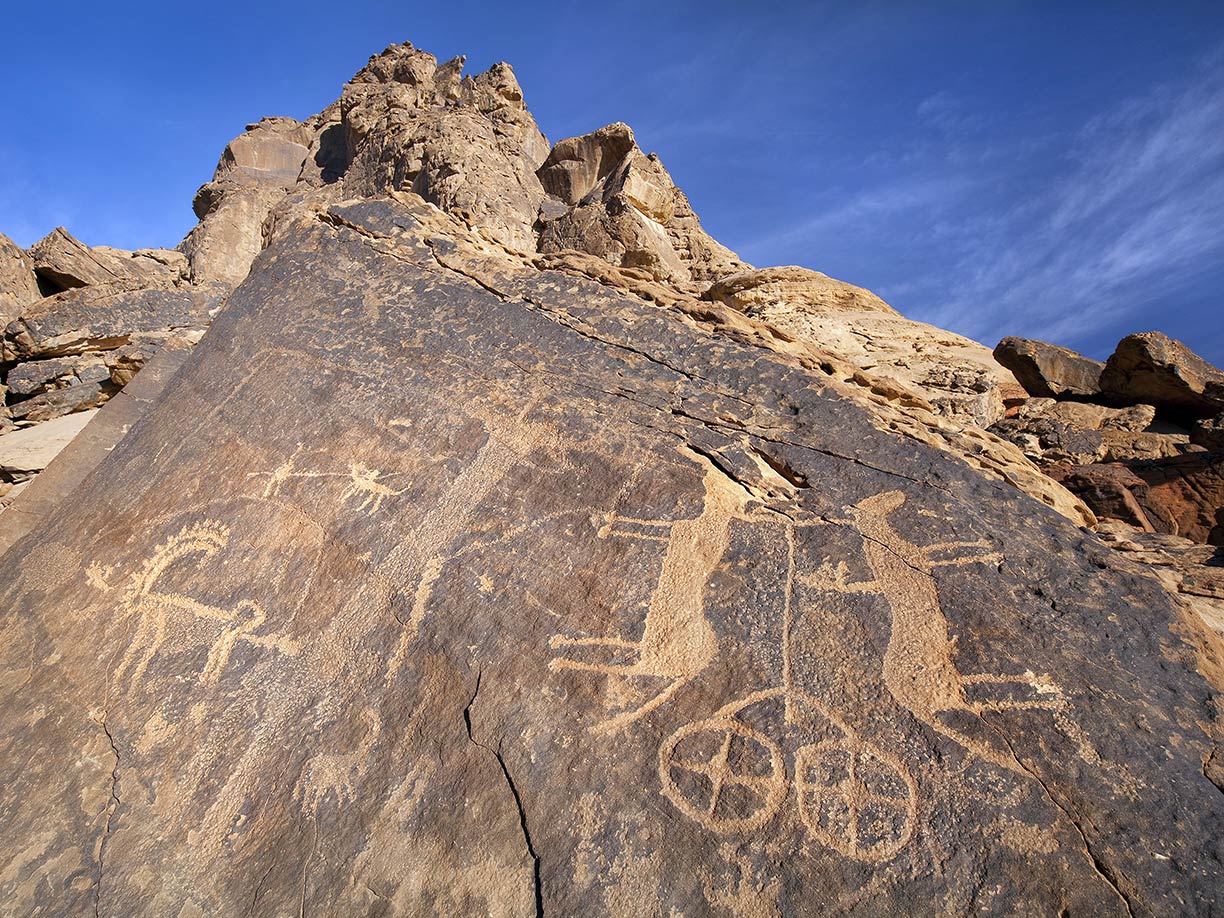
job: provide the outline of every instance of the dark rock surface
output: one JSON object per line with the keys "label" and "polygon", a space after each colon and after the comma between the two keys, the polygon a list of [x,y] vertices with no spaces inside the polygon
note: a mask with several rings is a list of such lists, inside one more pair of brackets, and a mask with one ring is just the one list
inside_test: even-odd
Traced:
{"label": "dark rock surface", "polygon": [[1224,780],[1216,744],[1213,639],[1158,583],[1050,510],[943,453],[885,429],[832,373],[803,364],[746,319],[679,313],[567,273],[539,270],[410,197],[304,207],[285,219],[224,312],[143,420],[62,507],[0,558],[0,910],[11,913],[184,914],[1211,914],[1224,884]]}
{"label": "dark rock surface", "polygon": [[1039,340],[1008,337],[1001,340],[994,350],[994,356],[1001,364],[1013,372],[1020,384],[1034,397],[1065,398],[1098,396],[1100,392],[1100,378],[1104,365],[1068,349]]}
{"label": "dark rock surface", "polygon": [[1212,417],[1224,411],[1224,372],[1204,360],[1182,343],[1157,332],[1147,332],[1128,336],[1121,341],[1102,372],[1100,382],[1103,395],[1119,404],[1151,404],[1174,415],[1192,418]]}
{"label": "dark rock surface", "polygon": [[7,326],[0,341],[0,361],[24,361],[114,349],[130,343],[136,336],[169,335],[186,330],[204,330],[221,303],[225,290],[216,284],[172,289],[157,288],[130,290],[106,286],[69,290],[40,301]]}

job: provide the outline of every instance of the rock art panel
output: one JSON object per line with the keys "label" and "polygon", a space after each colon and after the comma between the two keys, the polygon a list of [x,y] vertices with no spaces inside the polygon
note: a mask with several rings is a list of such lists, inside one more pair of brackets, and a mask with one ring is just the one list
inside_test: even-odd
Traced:
{"label": "rock art panel", "polygon": [[1212,770],[1214,695],[1201,634],[1151,577],[1110,566],[1113,554],[1052,511],[935,450],[878,428],[869,412],[816,368],[603,286],[486,249],[426,204],[366,201],[308,211],[285,223],[156,403],[62,506],[0,558],[0,911],[101,914],[639,914],[995,912],[1170,913],[1217,896],[1224,813]]}

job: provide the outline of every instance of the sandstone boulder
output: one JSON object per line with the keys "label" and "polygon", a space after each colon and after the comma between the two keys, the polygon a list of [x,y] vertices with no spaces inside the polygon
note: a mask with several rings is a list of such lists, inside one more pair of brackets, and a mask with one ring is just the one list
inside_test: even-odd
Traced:
{"label": "sandstone boulder", "polygon": [[722,302],[747,314],[774,321],[790,312],[805,314],[846,312],[850,313],[877,312],[892,316],[901,316],[898,312],[869,290],[840,281],[818,272],[796,266],[783,266],[741,272],[722,278],[704,293],[703,298]]}
{"label": "sandstone boulder", "polygon": [[1015,337],[1006,337],[992,351],[996,360],[1015,374],[1016,378],[1029,394],[1035,397],[1064,398],[1092,398],[1100,395],[1100,377],[1104,365],[1068,349],[1042,341]]}
{"label": "sandstone boulder", "polygon": [[1209,419],[1203,419],[1198,421],[1190,434],[1191,442],[1211,450],[1224,450],[1224,413]]}
{"label": "sandstone boulder", "polygon": [[587,279],[531,267],[409,199],[352,201],[288,218],[197,350],[154,406],[66,505],[0,557],[0,860],[0,903],[8,912],[184,913],[839,914],[1068,912],[1117,915],[1182,912],[1219,894],[1224,817],[1205,629],[1150,576],[1111,567],[1118,554],[1027,497],[906,436],[882,429],[847,386],[749,331],[655,305]]}
{"label": "sandstone boulder", "polygon": [[114,349],[130,343],[137,336],[154,337],[207,328],[226,291],[215,284],[171,289],[128,289],[106,286],[69,290],[43,300],[5,328],[0,344],[0,361],[16,362]]}
{"label": "sandstone boulder", "polygon": [[1171,516],[1158,502],[1153,500],[1147,483],[1122,463],[1093,463],[1079,466],[1065,463],[1050,466],[1047,470],[1049,474],[1085,502],[1100,520],[1119,521],[1144,532],[1174,533],[1175,523]]}
{"label": "sandstone boulder", "polygon": [[17,430],[0,436],[0,478],[9,481],[15,481],[27,478],[47,467],[51,461],[90,421],[96,412],[84,411],[77,414],[52,420],[33,428]]}
{"label": "sandstone boulder", "polygon": [[1147,531],[1177,535],[1197,542],[1218,545],[1224,544],[1224,453],[1201,450],[1163,457],[1074,467],[1053,466],[1048,471],[1053,477],[1086,502],[1099,518],[1117,519]]}
{"label": "sandstone boulder", "polygon": [[264,119],[248,126],[245,133],[232,140],[223,152],[212,181],[199,189],[192,206],[200,222],[179,245],[190,262],[192,279],[198,283],[211,282],[234,286],[243,279],[262,247],[262,227],[270,211],[299,180],[315,138],[313,127],[284,117]]}
{"label": "sandstone boulder", "polygon": [[1201,451],[1168,458],[1128,463],[1128,467],[1147,483],[1148,489],[1147,503],[1173,521],[1172,533],[1200,542],[1224,546],[1224,452]]}
{"label": "sandstone boulder", "polygon": [[39,299],[41,295],[29,256],[6,236],[0,233],[0,327],[18,316],[23,308]]}
{"label": "sandstone boulder", "polygon": [[462,76],[463,57],[438,66],[436,58],[407,44],[393,45],[376,57],[344,87],[340,107],[348,164],[343,178],[348,194],[374,195],[393,190],[411,190],[505,244],[528,252],[536,249],[534,222],[545,195],[535,172],[548,154],[548,144],[524,104],[522,93],[511,68],[503,62],[476,76]]}
{"label": "sandstone boulder", "polygon": [[155,286],[174,286],[185,281],[187,273],[187,261],[181,253],[162,249],[146,249],[130,252],[105,246],[87,247],[60,227],[30,247],[29,255],[38,276],[53,292],[88,286],[117,286],[132,287]]}
{"label": "sandstone boulder", "polygon": [[1154,331],[1128,336],[1121,341],[1102,372],[1100,382],[1104,396],[1120,404],[1151,404],[1174,415],[1192,417],[1211,417],[1224,411],[1224,373],[1200,357],[1180,342]]}

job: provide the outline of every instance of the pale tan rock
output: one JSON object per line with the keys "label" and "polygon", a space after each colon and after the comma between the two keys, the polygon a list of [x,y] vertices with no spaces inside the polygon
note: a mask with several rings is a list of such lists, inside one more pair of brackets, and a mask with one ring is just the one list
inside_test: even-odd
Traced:
{"label": "pale tan rock", "polygon": [[96,411],[90,410],[51,420],[30,428],[20,429],[0,436],[0,473],[11,480],[25,478],[45,468],[51,461],[92,419]]}
{"label": "pale tan rock", "polygon": [[900,317],[898,312],[869,290],[832,278],[820,272],[797,266],[780,266],[738,273],[722,278],[707,290],[703,298],[720,301],[749,315],[764,317],[767,313],[776,318],[785,316],[789,310],[802,313],[825,312],[878,312]]}
{"label": "pale tan rock", "polygon": [[1100,388],[1105,397],[1121,404],[1145,403],[1154,405],[1172,415],[1190,418],[1210,418],[1224,410],[1224,372],[1201,358],[1183,343],[1156,331],[1128,335],[1120,341],[1114,353],[1107,362],[1100,378]]}
{"label": "pale tan rock", "polygon": [[263,225],[270,212],[298,181],[316,138],[316,129],[293,119],[280,117],[264,119],[247,127],[246,132],[230,142],[223,153],[211,182],[201,187],[194,198],[193,207],[200,221],[179,246],[190,262],[192,279],[197,283],[216,282],[234,287],[245,278],[253,261],[263,247]]}
{"label": "pale tan rock", "polygon": [[345,86],[339,103],[348,160],[343,182],[349,194],[376,195],[395,190],[410,190],[504,244],[526,252],[536,248],[535,219],[545,195],[535,172],[548,154],[548,144],[523,102],[522,93],[511,68],[503,62],[476,76],[461,76],[463,57],[438,66],[436,58],[407,44],[393,45],[376,57]]}
{"label": "pale tan rock", "polygon": [[703,293],[703,298],[723,302],[780,329],[800,340],[809,341],[837,354],[864,371],[903,382],[920,392],[935,412],[954,421],[987,427],[1004,415],[1003,386],[1018,386],[1012,374],[995,361],[989,349],[967,338],[903,317],[871,292],[806,269],[790,266],[748,272],[721,280]]}
{"label": "pale tan rock", "polygon": [[[748,267],[731,251],[714,240],[703,230],[689,203],[655,154],[642,153],[629,126],[619,122],[582,136],[558,141],[537,174],[544,189],[553,197],[541,212],[540,252],[557,254],[571,249],[595,255],[616,266],[646,270],[655,279],[685,288],[697,283],[691,292],[699,292],[701,284]],[[551,207],[559,203],[569,209]]]}
{"label": "pale tan rock", "polygon": [[1163,459],[1181,455],[1190,450],[1190,436],[1186,434],[1174,434],[1147,432],[1138,432],[1106,429],[1101,431],[1103,450],[1098,460],[1106,462],[1145,459]]}
{"label": "pale tan rock", "polygon": [[33,262],[25,252],[6,236],[0,233],[0,328],[18,316],[24,307],[40,298],[40,293],[33,268]]}
{"label": "pale tan rock", "polygon": [[146,249],[131,252],[106,246],[87,247],[60,226],[30,248],[29,255],[37,275],[55,290],[60,291],[84,286],[117,285],[129,287],[174,286],[185,282],[186,263],[182,255],[168,250]]}

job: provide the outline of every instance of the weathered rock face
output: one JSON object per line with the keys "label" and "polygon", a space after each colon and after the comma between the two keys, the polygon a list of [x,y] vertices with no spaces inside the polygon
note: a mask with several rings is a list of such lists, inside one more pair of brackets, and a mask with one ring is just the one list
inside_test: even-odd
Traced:
{"label": "weathered rock face", "polygon": [[1218,545],[1224,544],[1224,453],[1200,450],[1170,457],[1074,467],[1050,467],[1050,474],[1083,499],[1099,517],[1121,520],[1145,531],[1178,535],[1195,541]]}
{"label": "weathered rock face", "polygon": [[29,256],[6,236],[0,233],[0,328],[18,315],[25,305],[38,299],[41,295]]}
{"label": "weathered rock face", "polygon": [[558,142],[538,172],[542,187],[558,201],[547,201],[541,213],[540,251],[546,253],[576,250],[590,253],[618,266],[643,270],[656,279],[700,293],[701,284],[747,267],[736,255],[706,234],[688,202],[656,156],[639,150],[630,127],[618,122],[587,135]]}
{"label": "weathered rock face", "polygon": [[1183,344],[1156,331],[1127,336],[1121,341],[1102,372],[1100,382],[1103,395],[1121,404],[1149,403],[1174,414],[1193,418],[1214,416],[1224,411],[1224,373],[1195,354]]}
{"label": "weathered rock face", "polygon": [[278,220],[267,250],[161,399],[56,515],[0,558],[0,902],[5,912],[418,914],[1209,913],[1223,883],[1224,777],[1215,743],[1212,638],[1156,581],[1030,498],[882,425],[863,400],[794,346],[743,315],[660,307],[565,271],[543,271],[468,232],[416,198],[310,204]]}
{"label": "weathered rock face", "polygon": [[863,370],[904,383],[926,400],[936,412],[955,421],[988,427],[1004,415],[1004,392],[1019,387],[1009,371],[998,365],[987,348],[967,338],[903,317],[873,293],[804,268],[791,266],[741,272],[714,283],[702,297],[721,302],[769,324],[798,339],[819,344]]}
{"label": "weathered rock face", "polygon": [[163,249],[147,249],[131,252],[104,246],[89,248],[60,227],[30,247],[29,255],[38,276],[52,292],[81,287],[111,285],[126,288],[157,286],[173,286],[185,282],[187,273],[187,261],[181,253]]}
{"label": "weathered rock face", "polygon": [[500,64],[477,76],[462,76],[463,57],[439,66],[435,57],[406,44],[392,47],[375,58],[346,85],[339,104],[349,164],[343,177],[348,194],[373,195],[393,190],[411,190],[450,213],[454,213],[506,245],[532,252],[537,247],[533,224],[545,195],[534,173],[548,154],[549,146],[526,107],[510,65]]}
{"label": "weathered rock face", "polygon": [[224,151],[211,182],[200,188],[192,204],[200,222],[182,242],[181,247],[189,260],[193,279],[198,282],[212,282],[233,286],[242,281],[263,245],[262,226],[270,211],[298,181],[310,152],[315,133],[310,127],[288,118],[268,118],[247,127],[247,131],[230,142]]}
{"label": "weathered rock face", "polygon": [[1098,526],[1098,536],[1106,544],[1148,567],[1168,589],[1191,608],[1216,634],[1224,637],[1224,549],[1197,543],[1175,535],[1141,532],[1112,520]]}
{"label": "weathered rock face", "polygon": [[23,361],[114,349],[130,343],[136,336],[168,336],[184,330],[203,330],[220,304],[225,289],[215,286],[194,286],[181,289],[118,290],[108,287],[71,290],[43,300],[7,326],[0,344],[0,361]]}
{"label": "weathered rock face", "polygon": [[995,359],[1014,373],[1018,381],[1031,396],[1045,398],[1095,397],[1100,395],[1100,377],[1104,365],[1068,349],[1037,340],[1014,337],[1007,337],[1000,341],[993,351]]}
{"label": "weathered rock face", "polygon": [[741,272],[724,277],[704,292],[703,298],[724,303],[743,312],[777,324],[789,314],[850,313],[877,312],[896,317],[901,315],[871,291],[829,277],[819,272],[796,266],[783,266]]}

